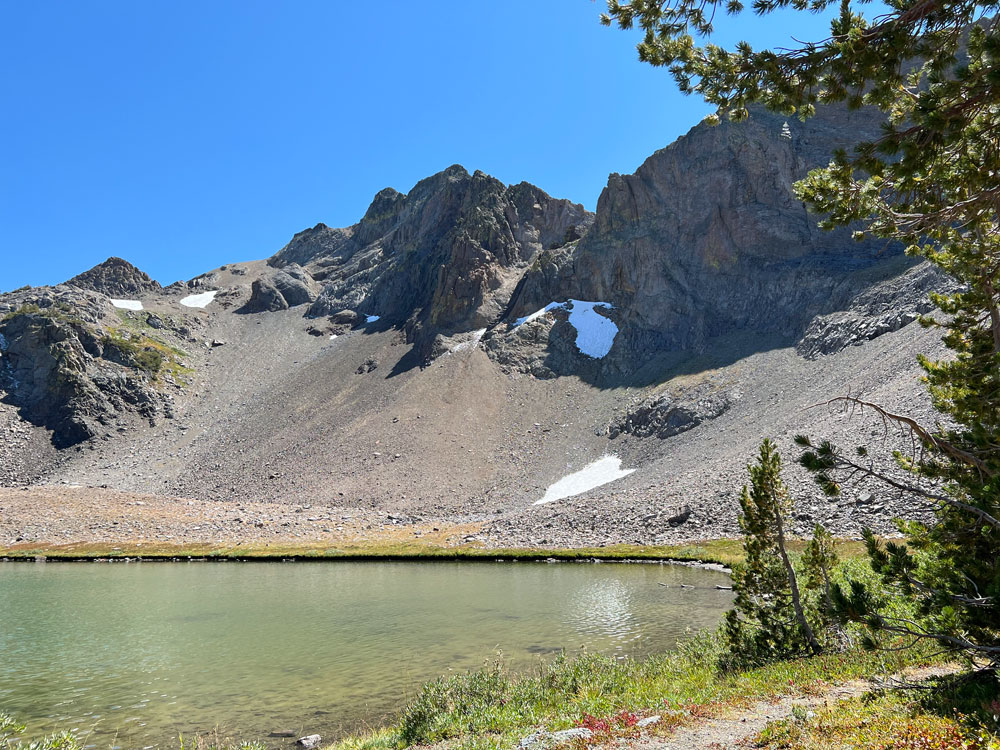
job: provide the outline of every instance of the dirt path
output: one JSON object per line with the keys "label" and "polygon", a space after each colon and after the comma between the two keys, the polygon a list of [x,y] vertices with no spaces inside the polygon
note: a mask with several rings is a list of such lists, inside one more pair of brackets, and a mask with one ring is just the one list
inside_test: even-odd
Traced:
{"label": "dirt path", "polygon": [[[871,680],[857,680],[832,686],[822,694],[813,696],[788,696],[772,702],[761,702],[750,708],[736,711],[728,715],[705,720],[680,728],[667,737],[644,737],[626,746],[634,750],[724,750],[730,748],[745,748],[749,746],[749,741],[770,722],[788,718],[794,707],[802,707],[808,710],[814,710],[863,695],[882,684]],[[905,678],[911,681],[919,681],[952,672],[953,668],[940,666],[915,669],[905,672]]]}

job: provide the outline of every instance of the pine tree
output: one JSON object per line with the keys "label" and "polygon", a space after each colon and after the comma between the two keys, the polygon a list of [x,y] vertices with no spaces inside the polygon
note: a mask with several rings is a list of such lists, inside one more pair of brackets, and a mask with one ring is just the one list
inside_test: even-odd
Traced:
{"label": "pine tree", "polygon": [[781,460],[775,445],[766,438],[760,448],[757,464],[748,466],[750,485],[743,487],[740,499],[741,512],[739,522],[744,539],[745,561],[733,568],[733,587],[736,594],[735,608],[726,614],[725,630],[733,663],[750,664],[809,651],[819,653],[823,650],[807,618],[795,570],[788,555],[785,532],[785,520],[792,510],[791,498],[781,478]]}

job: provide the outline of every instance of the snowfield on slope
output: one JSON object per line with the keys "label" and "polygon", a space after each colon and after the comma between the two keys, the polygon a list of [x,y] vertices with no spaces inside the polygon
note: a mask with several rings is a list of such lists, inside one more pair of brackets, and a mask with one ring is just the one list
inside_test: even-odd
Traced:
{"label": "snowfield on slope", "polygon": [[466,340],[454,345],[448,350],[448,354],[452,354],[476,348],[479,344],[487,329],[483,328],[472,332]]}
{"label": "snowfield on slope", "polygon": [[549,486],[541,499],[535,501],[534,505],[542,505],[582,493],[632,474],[636,469],[621,469],[621,459],[613,455],[607,455],[588,465],[582,469],[566,476]]}
{"label": "snowfield on slope", "polygon": [[595,359],[601,359],[609,353],[619,329],[611,319],[597,312],[595,308],[615,309],[610,303],[599,301],[594,302],[571,299],[563,303],[552,302],[534,313],[515,320],[515,327],[535,320],[546,313],[556,309],[569,310],[569,322],[577,330],[576,346],[581,353]]}
{"label": "snowfield on slope", "polygon": [[116,299],[112,298],[110,301],[115,308],[136,311],[142,311],[143,309],[142,301],[136,300]]}
{"label": "snowfield on slope", "polygon": [[196,308],[206,308],[214,299],[219,290],[213,290],[197,294],[187,296],[180,300],[180,304],[187,307]]}

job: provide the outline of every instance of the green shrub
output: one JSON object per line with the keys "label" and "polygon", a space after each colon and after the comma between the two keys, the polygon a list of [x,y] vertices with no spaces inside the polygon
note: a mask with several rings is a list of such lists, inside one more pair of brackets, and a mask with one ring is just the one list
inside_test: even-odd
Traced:
{"label": "green shrub", "polygon": [[113,333],[102,338],[102,345],[106,351],[110,349],[118,353],[119,358],[127,365],[140,369],[154,376],[160,372],[166,356],[154,346],[133,342]]}

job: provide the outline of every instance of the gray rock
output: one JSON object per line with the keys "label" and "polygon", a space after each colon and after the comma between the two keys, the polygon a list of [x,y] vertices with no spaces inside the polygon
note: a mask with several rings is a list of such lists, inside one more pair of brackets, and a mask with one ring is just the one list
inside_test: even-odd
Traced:
{"label": "gray rock", "polygon": [[558,743],[574,739],[587,739],[593,736],[592,730],[582,727],[568,729],[554,732],[551,735],[552,739]]}
{"label": "gray rock", "polygon": [[130,263],[118,257],[110,257],[105,261],[67,281],[67,285],[98,292],[114,298],[135,298],[159,290],[161,285]]}
{"label": "gray rock", "polygon": [[287,309],[289,305],[271,278],[265,277],[253,281],[251,288],[251,298],[239,311],[248,313],[273,312]]}
{"label": "gray rock", "polygon": [[244,313],[273,312],[313,302],[319,291],[319,286],[305,270],[294,264],[283,269],[275,271],[254,281],[251,286],[251,298],[239,311]]}
{"label": "gray rock", "polygon": [[367,358],[356,370],[356,374],[364,374],[372,372],[378,368],[378,361],[373,358]]}
{"label": "gray rock", "polygon": [[299,234],[268,262],[281,269],[303,263],[312,277],[323,281],[323,291],[309,309],[309,315],[318,318],[352,308],[404,326],[407,341],[417,346],[417,361],[432,359],[435,337],[485,328],[502,315],[522,273],[543,248],[563,240],[572,226],[581,232],[593,219],[580,205],[552,198],[528,183],[508,186],[481,172],[470,174],[457,164],[418,183],[407,195],[389,188],[378,193],[360,223],[339,231],[320,224]]}
{"label": "gray rock", "polygon": [[300,738],[296,740],[296,744],[309,750],[318,746],[322,742],[322,737],[317,734],[312,734]]}
{"label": "gray rock", "polygon": [[859,294],[848,302],[845,310],[815,317],[796,346],[796,351],[807,359],[838,352],[850,346],[855,346],[887,333],[896,331],[935,309],[929,297],[931,292],[948,292],[957,290],[957,284],[937,268],[924,262],[900,275],[877,283]]}
{"label": "gray rock", "polygon": [[331,323],[353,327],[357,327],[363,325],[366,320],[365,316],[353,310],[340,310],[330,315],[329,318]]}
{"label": "gray rock", "polygon": [[318,285],[306,271],[297,265],[290,265],[275,273],[271,278],[274,285],[290,307],[311,303],[316,299],[319,291]]}
{"label": "gray rock", "polygon": [[715,419],[729,409],[733,402],[740,398],[740,393],[737,389],[713,382],[707,382],[693,388],[645,398],[629,406],[624,414],[612,421],[607,430],[609,437],[614,438],[623,433],[627,433],[642,437],[653,436],[664,439],[691,429],[708,420]]}
{"label": "gray rock", "polygon": [[656,715],[642,718],[637,722],[636,727],[643,728],[654,725],[660,722],[662,716]]}
{"label": "gray rock", "polygon": [[521,739],[518,744],[519,750],[525,750],[555,745],[575,739],[590,739],[593,735],[592,731],[583,727],[578,727],[569,729],[552,732],[541,730],[535,732]]}

